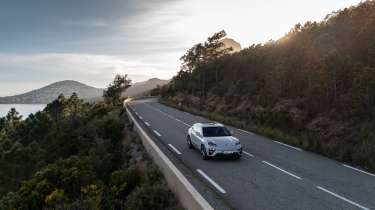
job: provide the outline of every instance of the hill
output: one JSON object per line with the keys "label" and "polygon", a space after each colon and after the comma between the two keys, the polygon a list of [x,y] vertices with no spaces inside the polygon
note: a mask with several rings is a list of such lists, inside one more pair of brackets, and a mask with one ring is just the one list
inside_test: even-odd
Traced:
{"label": "hill", "polygon": [[255,44],[244,49],[239,52],[218,57],[208,57],[207,54],[196,55],[201,52],[213,52],[205,49],[201,46],[214,46],[215,36],[208,38],[207,44],[197,44],[183,58],[183,67],[168,86],[162,88],[162,97],[167,103],[182,104],[185,108],[206,114],[219,120],[281,139],[288,143],[335,158],[342,161],[362,166],[375,171],[375,32],[375,1],[366,1],[355,6],[331,13],[322,22],[307,22],[303,24],[296,24],[283,38],[263,44]]}
{"label": "hill", "polygon": [[146,81],[135,83],[130,87],[129,87],[123,95],[126,96],[138,96],[144,94],[153,89],[157,87],[157,86],[161,86],[165,85],[170,81],[168,80],[162,80],[157,78],[153,78]]}
{"label": "hill", "polygon": [[[0,104],[45,104],[49,103],[57,98],[61,93],[68,98],[73,92],[77,93],[79,97],[87,101],[96,101],[101,99],[103,94],[103,89],[99,88],[92,87],[76,81],[70,80],[66,80],[51,84],[47,86],[23,94],[12,96],[0,97]],[[170,80],[162,80],[157,78],[153,78],[146,81],[134,83],[131,87],[127,89],[123,96],[138,96],[143,94],[159,86],[167,84]]]}
{"label": "hill", "polygon": [[92,87],[76,81],[70,80],[66,80],[51,84],[47,86],[23,94],[12,96],[4,97],[0,97],[0,104],[46,104],[51,102],[57,98],[61,94],[68,97],[74,93],[77,93],[80,98],[85,99],[101,97],[103,93],[103,89]]}

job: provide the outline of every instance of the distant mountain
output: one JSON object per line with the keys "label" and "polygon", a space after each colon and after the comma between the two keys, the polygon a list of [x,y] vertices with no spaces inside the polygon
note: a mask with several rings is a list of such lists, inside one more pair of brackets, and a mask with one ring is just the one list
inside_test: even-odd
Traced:
{"label": "distant mountain", "polygon": [[74,93],[77,93],[80,98],[85,99],[89,99],[101,97],[103,92],[103,89],[92,87],[81,83],[76,81],[69,80],[65,80],[51,84],[47,86],[23,94],[12,96],[4,97],[0,97],[0,104],[45,104],[50,102],[54,100],[61,94],[68,97]]}
{"label": "distant mountain", "polygon": [[[51,102],[57,98],[61,94],[67,97],[71,96],[73,93],[77,93],[80,98],[89,101],[96,101],[101,99],[104,89],[92,87],[76,81],[70,80],[66,80],[51,84],[47,86],[23,94],[12,96],[0,97],[0,104],[46,104]],[[143,94],[155,88],[159,85],[161,86],[168,83],[170,80],[162,80],[157,78],[153,78],[143,82],[134,83],[123,95],[126,96],[138,96]]]}
{"label": "distant mountain", "polygon": [[149,91],[155,88],[159,85],[161,86],[166,84],[170,81],[168,80],[162,80],[157,78],[153,78],[148,80],[147,81],[135,83],[129,88],[126,91],[123,95],[126,96],[139,96],[143,94],[145,94]]}

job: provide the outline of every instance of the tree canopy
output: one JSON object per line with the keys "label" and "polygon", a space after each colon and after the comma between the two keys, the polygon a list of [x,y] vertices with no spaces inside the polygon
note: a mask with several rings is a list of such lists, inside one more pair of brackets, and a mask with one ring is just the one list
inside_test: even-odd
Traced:
{"label": "tree canopy", "polygon": [[121,96],[124,91],[131,86],[131,81],[126,74],[124,75],[119,75],[119,74],[115,76],[114,80],[107,88],[103,93],[103,96],[106,102],[109,102],[113,104],[117,104],[121,103],[120,98],[121,100]]}
{"label": "tree canopy", "polygon": [[166,100],[182,102],[187,105],[203,110],[237,118],[249,124],[253,123],[281,130],[291,135],[304,136],[311,136],[309,141],[300,140],[298,144],[305,144],[307,149],[318,151],[327,155],[375,169],[374,149],[375,143],[373,130],[375,111],[375,1],[364,1],[358,5],[329,14],[326,19],[320,22],[307,22],[303,24],[297,24],[281,39],[261,44],[254,44],[237,53],[231,54],[221,54],[213,59],[207,59],[207,44],[210,40],[223,37],[222,33],[209,38],[208,42],[195,45],[182,58],[182,65],[181,69],[168,86],[161,87],[161,94]]}
{"label": "tree canopy", "polygon": [[[137,135],[130,130],[130,122],[122,106],[117,103],[85,103],[74,94],[66,99],[62,94],[54,101],[47,105],[45,109],[29,116],[23,121],[15,109],[11,109],[6,117],[0,118],[0,210],[18,209],[22,210],[45,209],[127,209],[138,210],[147,209],[151,206],[155,209],[173,209],[176,205],[176,201],[173,195],[166,186],[164,179],[154,164],[148,159]],[[127,82],[126,77],[117,77],[113,85],[119,89],[126,87]],[[116,90],[114,96],[118,96]]]}

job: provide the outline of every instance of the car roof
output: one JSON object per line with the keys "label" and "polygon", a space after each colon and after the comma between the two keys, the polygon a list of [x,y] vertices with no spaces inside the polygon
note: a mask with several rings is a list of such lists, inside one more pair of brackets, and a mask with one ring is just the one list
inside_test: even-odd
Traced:
{"label": "car roof", "polygon": [[209,122],[205,123],[196,123],[201,127],[224,127],[224,125],[216,122]]}

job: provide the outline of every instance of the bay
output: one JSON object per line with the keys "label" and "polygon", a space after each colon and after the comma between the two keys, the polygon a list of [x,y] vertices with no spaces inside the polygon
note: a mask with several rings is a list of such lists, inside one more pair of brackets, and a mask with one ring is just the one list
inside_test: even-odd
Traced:
{"label": "bay", "polygon": [[23,116],[22,120],[23,119],[27,118],[31,113],[35,113],[44,109],[46,105],[44,104],[0,104],[0,117],[4,117],[8,113],[11,108],[15,108],[19,114]]}

